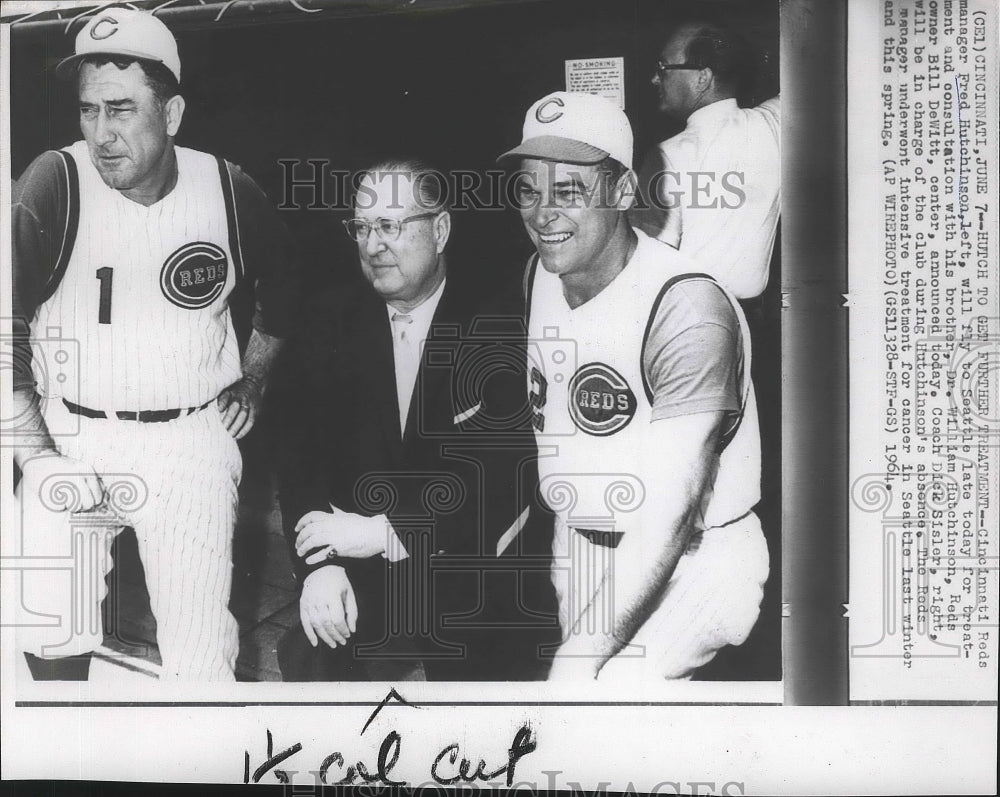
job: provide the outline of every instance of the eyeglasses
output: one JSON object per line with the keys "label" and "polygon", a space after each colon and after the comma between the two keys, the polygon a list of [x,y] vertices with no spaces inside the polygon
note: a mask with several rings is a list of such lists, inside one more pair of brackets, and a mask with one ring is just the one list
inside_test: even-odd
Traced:
{"label": "eyeglasses", "polygon": [[378,218],[371,222],[358,219],[349,219],[342,222],[349,236],[358,243],[365,243],[373,229],[382,240],[394,240],[399,237],[403,223],[436,217],[440,212],[431,212],[411,216],[400,219]]}
{"label": "eyeglasses", "polygon": [[656,70],[658,75],[662,76],[665,72],[673,70],[700,70],[702,67],[692,64],[667,64],[661,61],[658,61]]}

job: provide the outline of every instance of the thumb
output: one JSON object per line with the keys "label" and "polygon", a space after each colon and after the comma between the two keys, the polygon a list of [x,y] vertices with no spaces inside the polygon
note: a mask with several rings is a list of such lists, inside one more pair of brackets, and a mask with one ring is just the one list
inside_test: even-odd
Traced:
{"label": "thumb", "polygon": [[300,603],[300,621],[305,634],[312,647],[316,647],[318,643],[318,639],[307,613]]}
{"label": "thumb", "polygon": [[347,625],[352,634],[356,631],[356,623],[358,614],[358,610],[355,595],[352,587],[348,584],[345,595],[345,606]]}

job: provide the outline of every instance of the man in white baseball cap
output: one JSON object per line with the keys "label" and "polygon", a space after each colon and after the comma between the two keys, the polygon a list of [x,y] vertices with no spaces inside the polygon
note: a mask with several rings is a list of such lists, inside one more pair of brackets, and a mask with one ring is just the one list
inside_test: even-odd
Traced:
{"label": "man in white baseball cap", "polygon": [[526,230],[537,250],[525,275],[532,420],[539,451],[540,494],[556,515],[552,570],[563,637],[548,678],[612,680],[621,683],[688,678],[727,644],[741,644],[756,622],[769,560],[759,521],[750,509],[759,501],[759,436],[750,372],[750,339],[739,303],[689,258],[629,225],[627,212],[633,201],[632,134],[626,115],[610,101],[596,96],[555,92],[534,103],[526,113],[521,144],[500,157],[501,162],[518,160],[516,201]]}
{"label": "man in white baseball cap", "polygon": [[[525,117],[521,144],[497,158],[500,163],[521,162],[517,194],[525,227],[537,249],[544,268],[560,276],[566,289],[582,301],[590,297],[595,271],[605,275],[602,287],[622,268],[634,250],[637,239],[624,214],[631,204],[633,134],[627,117],[613,102],[597,95],[559,91],[546,96],[531,105]],[[565,223],[552,225],[560,229],[550,233],[548,225],[554,221],[548,211],[558,209]],[[570,238],[561,238],[570,233],[563,227],[575,227]]]}
{"label": "man in white baseball cap", "polygon": [[[54,473],[76,500],[57,502],[52,512],[83,516],[105,541],[128,525],[134,529],[150,596],[164,680],[233,680],[239,641],[237,622],[228,608],[232,575],[232,546],[242,462],[237,443],[256,423],[272,364],[292,323],[291,245],[283,225],[257,185],[240,168],[217,156],[174,144],[186,108],[179,90],[180,66],[175,38],[161,21],[147,12],[104,6],[76,36],[75,53],[59,66],[59,73],[76,82],[81,140],[35,158],[14,187],[12,205],[14,330],[19,348],[13,398],[21,434],[15,455],[26,505],[42,499]],[[88,669],[87,651],[100,636],[98,626],[93,637],[59,645],[39,633],[19,641],[36,679],[81,678]],[[29,342],[55,328],[74,345],[55,379]],[[120,511],[111,505],[119,475],[128,474],[145,487],[145,501]],[[99,617],[100,587],[90,591],[94,606],[64,606],[63,618],[78,610]],[[102,578],[110,563],[106,556],[92,571]],[[114,509],[94,519],[95,506]]]}

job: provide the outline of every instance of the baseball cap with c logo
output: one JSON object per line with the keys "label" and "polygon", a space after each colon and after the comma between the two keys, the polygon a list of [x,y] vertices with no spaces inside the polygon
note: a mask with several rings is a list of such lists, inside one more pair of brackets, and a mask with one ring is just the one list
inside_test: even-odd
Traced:
{"label": "baseball cap with c logo", "polygon": [[545,96],[533,104],[526,113],[523,127],[521,145],[499,156],[498,162],[516,158],[530,158],[576,164],[595,164],[610,156],[631,169],[633,154],[633,134],[628,118],[614,102],[601,96],[586,93],[558,91]]}
{"label": "baseball cap with c logo", "polygon": [[74,54],[60,62],[56,68],[56,74],[63,78],[71,76],[80,60],[89,55],[119,55],[163,63],[180,82],[181,67],[175,38],[165,24],[151,13],[119,7],[101,9],[76,36]]}

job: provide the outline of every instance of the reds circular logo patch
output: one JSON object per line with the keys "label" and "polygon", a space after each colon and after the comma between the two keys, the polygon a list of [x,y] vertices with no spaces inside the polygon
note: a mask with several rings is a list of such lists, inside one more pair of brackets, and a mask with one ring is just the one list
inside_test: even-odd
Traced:
{"label": "reds circular logo patch", "polygon": [[579,368],[571,380],[569,386],[569,408],[571,417],[578,428],[591,435],[604,436],[614,434],[627,426],[634,416],[637,406],[636,398],[625,379],[616,370],[602,363],[590,363]]}
{"label": "reds circular logo patch", "polygon": [[174,304],[185,309],[201,309],[211,304],[224,291],[227,274],[227,259],[224,250],[215,244],[204,242],[195,242],[184,245],[171,254],[162,268],[160,282],[163,295]]}

